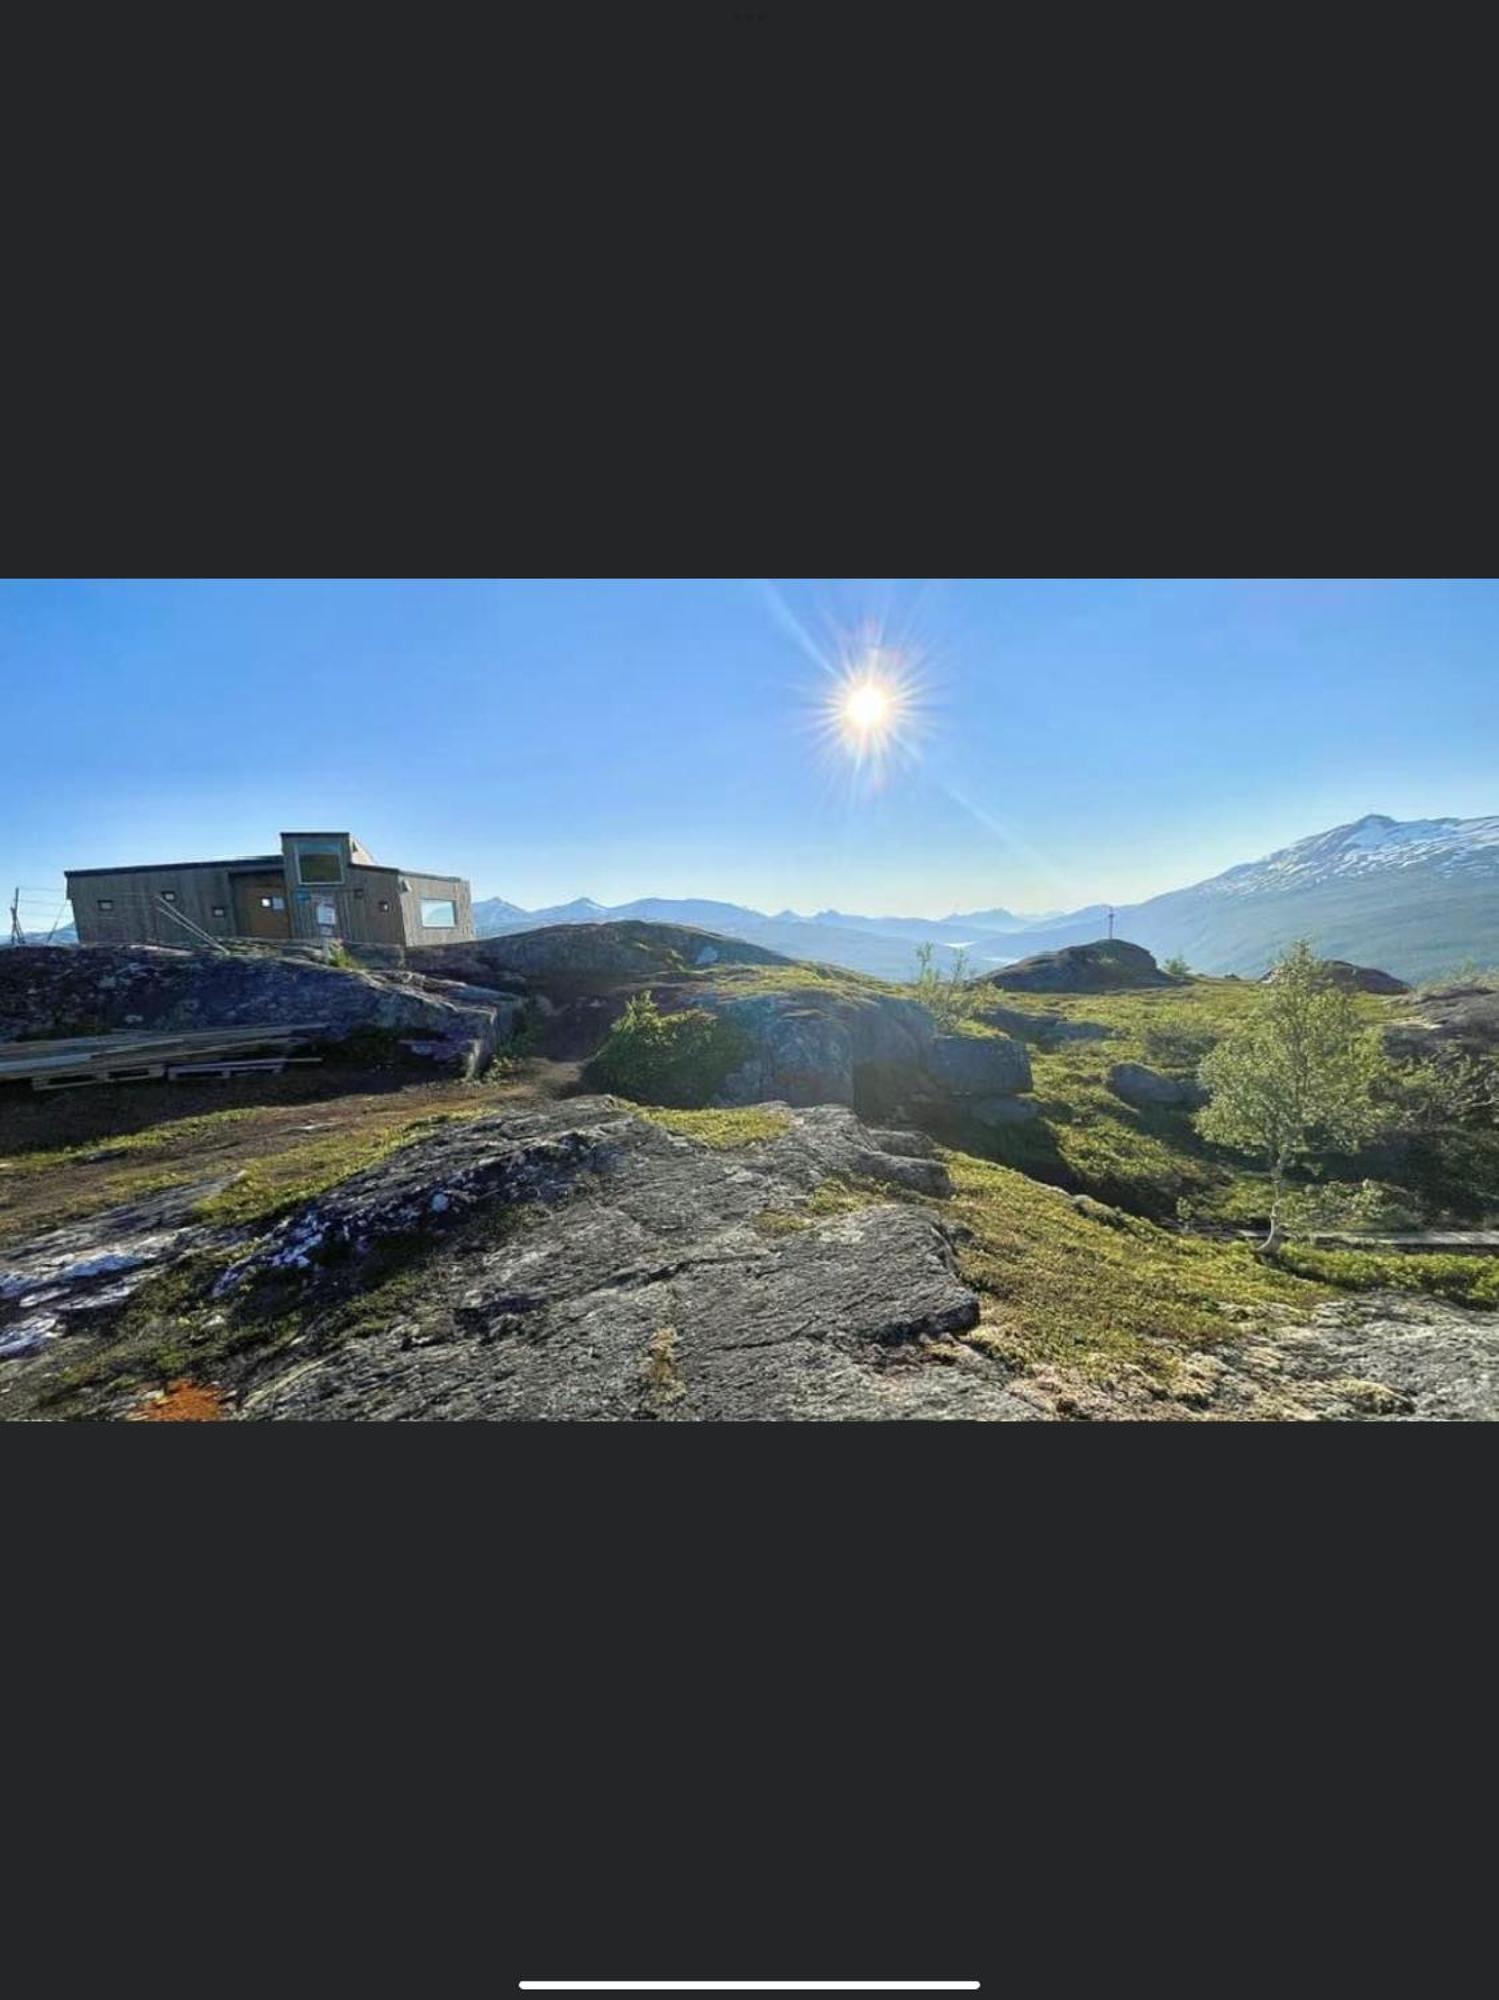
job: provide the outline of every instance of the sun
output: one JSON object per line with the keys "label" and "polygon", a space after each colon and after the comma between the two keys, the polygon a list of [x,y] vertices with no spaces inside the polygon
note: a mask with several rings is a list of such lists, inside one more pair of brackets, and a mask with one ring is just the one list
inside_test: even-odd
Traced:
{"label": "sun", "polygon": [[832,719],[843,744],[860,761],[878,757],[900,733],[908,705],[905,687],[899,678],[866,661],[840,679],[831,703]]}
{"label": "sun", "polygon": [[814,706],[807,710],[806,719],[817,731],[829,770],[853,781],[860,792],[878,788],[898,770],[909,768],[918,757],[927,728],[925,684],[917,657],[910,648],[885,644],[878,633],[851,634],[819,661],[827,675]]}
{"label": "sun", "polygon": [[895,699],[890,688],[874,680],[865,680],[851,685],[843,693],[841,705],[843,723],[850,735],[861,738],[882,733],[888,728],[893,718]]}

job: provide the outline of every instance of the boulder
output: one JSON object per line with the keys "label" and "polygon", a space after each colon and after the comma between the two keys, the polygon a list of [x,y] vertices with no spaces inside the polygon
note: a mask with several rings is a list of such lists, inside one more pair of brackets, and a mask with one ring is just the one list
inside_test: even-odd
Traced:
{"label": "boulder", "polygon": [[1033,1098],[1017,1097],[989,1097],[969,1101],[964,1107],[970,1116],[980,1124],[992,1128],[998,1128],[1034,1122],[1040,1115],[1040,1107]]}
{"label": "boulder", "polygon": [[648,979],[707,963],[785,965],[792,962],[770,949],[689,926],[632,919],[592,923],[560,924],[483,939],[407,949],[403,956],[408,967],[442,976],[509,986],[548,986],[566,991],[571,983],[629,978]]}
{"label": "boulder", "polygon": [[747,1036],[754,1052],[723,1080],[715,1101],[727,1105],[748,1105],[775,1098],[794,1105],[837,1104],[851,1107],[854,1101],[854,1038],[847,1024],[827,1009],[777,995],[758,995],[725,1004],[717,1010]]}
{"label": "boulder", "polygon": [[1107,1087],[1123,1101],[1137,1108],[1176,1107],[1195,1108],[1207,1102],[1207,1092],[1195,1080],[1170,1077],[1139,1063],[1126,1061],[1113,1065],[1107,1073]]}
{"label": "boulder", "polygon": [[1096,1040],[1113,1038],[1120,1031],[1100,1023],[1069,1020],[1058,1014],[1022,1010],[1001,1004],[983,1004],[977,1009],[976,1019],[1005,1033],[1033,1039],[1046,1045],[1057,1044],[1072,1040]]}
{"label": "boulder", "polygon": [[[1338,959],[1328,959],[1321,962],[1335,984],[1348,989],[1378,995],[1403,995],[1413,990],[1406,982],[1377,968],[1362,966]],[[1272,981],[1277,976],[1275,967],[1262,976],[1265,981]]]}
{"label": "boulder", "polygon": [[1385,1042],[1391,1053],[1402,1057],[1425,1056],[1449,1047],[1469,1055],[1486,1056],[1499,1052],[1499,988],[1476,986],[1456,986],[1423,992],[1414,1002],[1411,1017],[1386,1029]]}
{"label": "boulder", "polygon": [[886,1116],[920,1084],[935,1031],[931,1016],[919,1003],[877,993],[855,998],[803,988],[741,996],[711,988],[692,994],[693,1002],[721,1012],[747,1036],[752,1052],[721,1084],[717,1101],[726,1104],[750,1104],[773,1098],[796,1105],[857,1104],[872,1115]]}
{"label": "boulder", "polygon": [[1047,992],[1093,992],[1169,986],[1181,983],[1161,970],[1152,954],[1144,948],[1121,939],[1106,939],[1037,954],[983,976],[976,984],[1007,990]]}
{"label": "boulder", "polygon": [[1024,1045],[1007,1037],[949,1034],[935,1036],[927,1053],[928,1073],[944,1092],[953,1097],[987,1099],[1013,1096],[1032,1087],[1031,1065]]}

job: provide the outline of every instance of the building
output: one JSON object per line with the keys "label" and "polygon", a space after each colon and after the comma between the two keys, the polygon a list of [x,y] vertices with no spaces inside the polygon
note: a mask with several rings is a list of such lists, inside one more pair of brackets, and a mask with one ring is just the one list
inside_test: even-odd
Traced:
{"label": "building", "polygon": [[67,887],[80,943],[146,942],[185,945],[200,931],[214,938],[299,939],[404,945],[470,940],[475,936],[470,885],[462,878],[381,866],[348,832],[284,832],[279,853],[227,860],[66,871]]}

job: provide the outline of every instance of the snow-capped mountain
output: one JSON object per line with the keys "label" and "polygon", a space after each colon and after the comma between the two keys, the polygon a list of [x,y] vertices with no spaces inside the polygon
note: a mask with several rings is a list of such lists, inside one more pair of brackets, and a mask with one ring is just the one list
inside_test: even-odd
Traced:
{"label": "snow-capped mountain", "polygon": [[[1163,956],[1180,953],[1196,970],[1258,975],[1293,938],[1308,937],[1324,955],[1376,966],[1411,980],[1427,979],[1470,962],[1499,964],[1499,817],[1401,822],[1373,813],[1188,887],[1117,909],[1114,932]],[[1079,913],[1056,924],[1006,936],[1005,945],[1014,957],[1092,940],[1099,934],[1096,914]]]}
{"label": "snow-capped mountain", "polygon": [[1492,870],[1499,866],[1499,816],[1464,820],[1451,818],[1402,822],[1373,813],[1360,820],[1302,840],[1263,859],[1236,867],[1203,886],[1224,894],[1260,894],[1304,887],[1340,878],[1363,878],[1392,870],[1420,869],[1451,877],[1472,868]]}
{"label": "snow-capped mountain", "polygon": [[[1499,965],[1499,817],[1401,822],[1373,813],[1185,888],[1116,909],[1114,933],[1164,956],[1181,953],[1196,970],[1258,975],[1291,939],[1306,936],[1326,955],[1374,965],[1411,980],[1427,978],[1471,961]],[[475,904],[476,927],[483,936],[558,923],[630,918],[686,923],[749,940],[793,957],[821,961],[895,980],[913,977],[915,945],[931,941],[936,963],[950,967],[961,949],[971,972],[982,972],[1035,952],[1095,940],[1105,932],[1108,905],[1096,904],[1048,919],[1018,917],[999,907],[937,919],[870,917],[827,909],[805,917],[787,908],[770,917],[741,905],[702,899],[644,898],[608,909],[587,898],[531,913],[495,897]]]}

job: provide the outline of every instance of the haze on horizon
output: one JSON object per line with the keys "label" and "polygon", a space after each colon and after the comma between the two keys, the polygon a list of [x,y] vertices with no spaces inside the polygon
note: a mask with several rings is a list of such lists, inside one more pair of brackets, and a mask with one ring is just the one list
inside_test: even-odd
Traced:
{"label": "haze on horizon", "polygon": [[[378,858],[467,874],[476,893],[535,909],[587,895],[604,904],[689,895],[777,910],[936,917],[1000,905],[1020,913],[1144,899],[1374,811],[1402,819],[1498,811],[1491,746],[1499,737],[1499,592],[1491,581],[729,581],[7,582],[0,586],[0,671],[13,748],[0,789],[0,873],[33,889],[60,888],[63,868],[262,852],[284,826],[349,826]],[[829,716],[841,688],[870,673],[900,688],[899,723],[877,757],[862,732],[883,704],[856,701],[853,737]]]}

